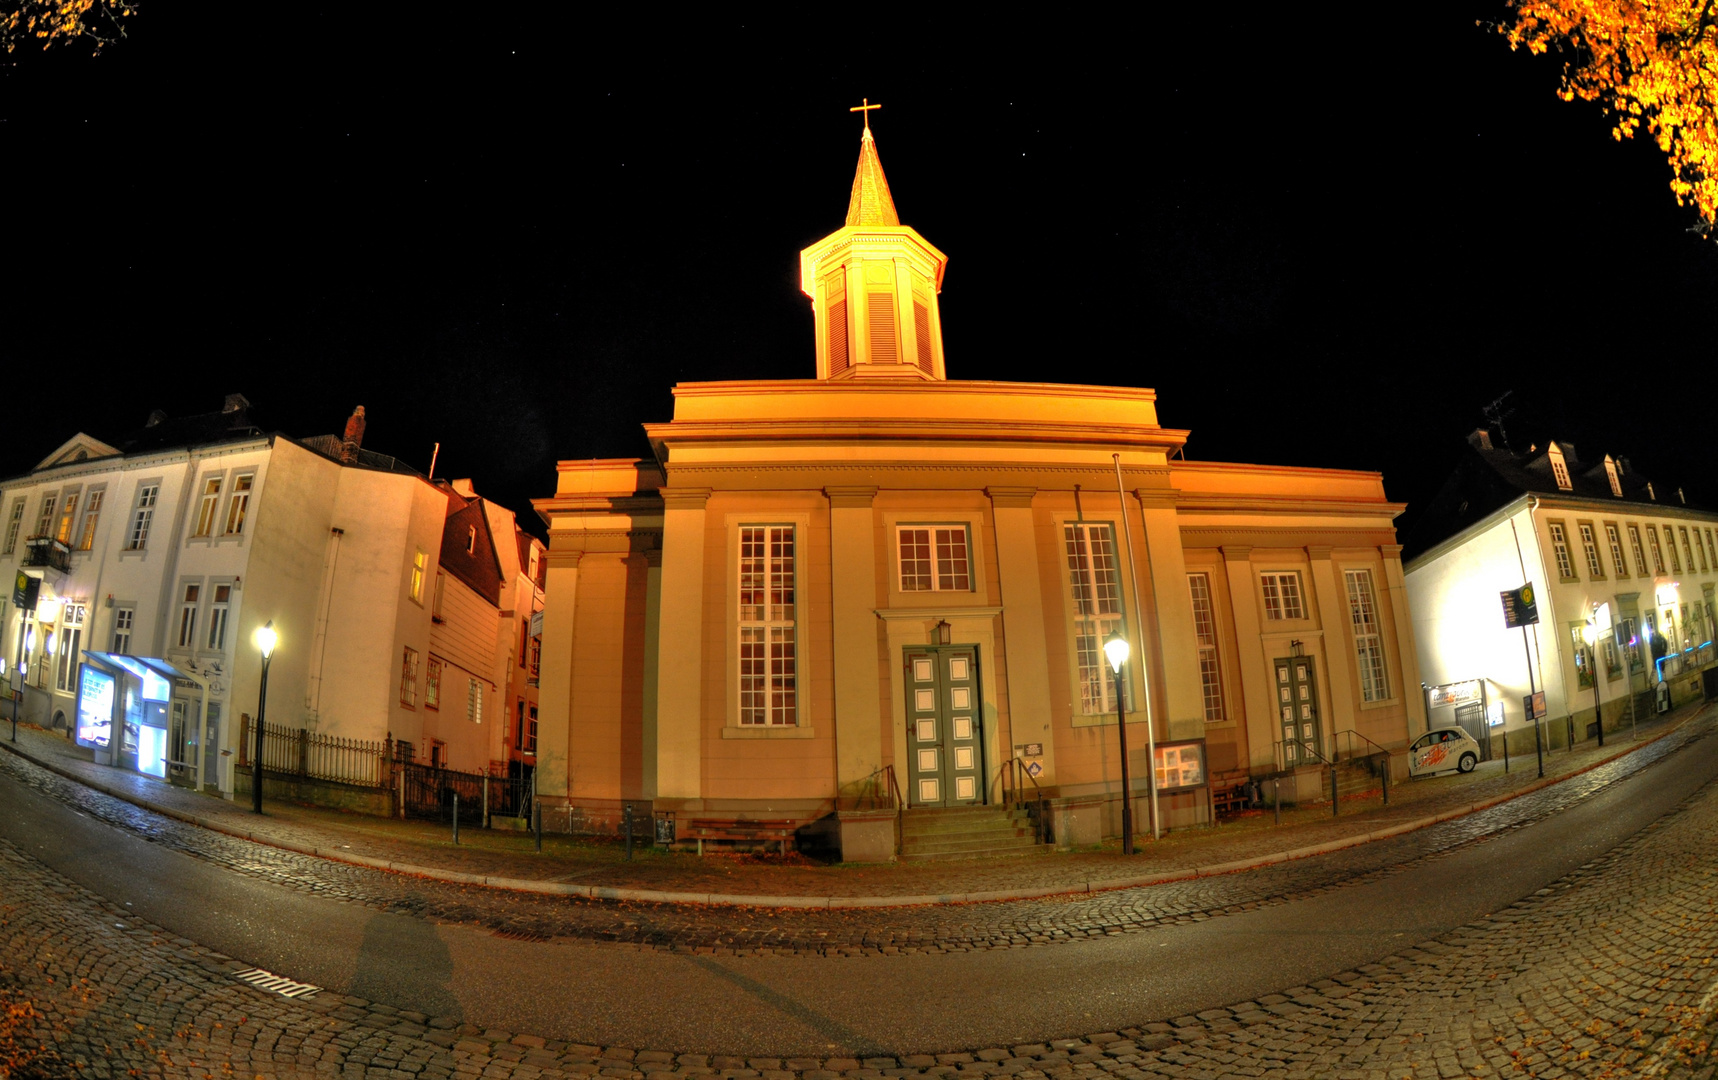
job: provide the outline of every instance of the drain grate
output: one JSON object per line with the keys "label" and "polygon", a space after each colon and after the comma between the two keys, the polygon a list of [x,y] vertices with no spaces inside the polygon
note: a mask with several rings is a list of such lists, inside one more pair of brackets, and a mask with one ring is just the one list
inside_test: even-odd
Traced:
{"label": "drain grate", "polygon": [[507,929],[493,931],[493,936],[509,940],[536,943],[545,943],[551,940],[549,936],[532,932]]}
{"label": "drain grate", "polygon": [[263,990],[279,994],[284,997],[298,999],[308,999],[319,993],[322,988],[314,985],[294,981],[259,968],[247,968],[234,973],[234,978]]}

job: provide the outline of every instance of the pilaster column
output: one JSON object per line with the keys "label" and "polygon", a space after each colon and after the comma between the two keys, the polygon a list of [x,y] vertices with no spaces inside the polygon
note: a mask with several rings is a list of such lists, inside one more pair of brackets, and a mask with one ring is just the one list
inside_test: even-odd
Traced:
{"label": "pilaster column", "polygon": [[551,534],[549,551],[545,555],[545,603],[539,695],[539,729],[536,770],[537,793],[544,798],[564,800],[568,793],[568,754],[571,713],[572,658],[581,551],[565,549],[569,539]]}
{"label": "pilaster column", "polygon": [[[1052,726],[1052,703],[1047,655],[1048,646],[1032,503],[1036,488],[987,488],[992,503],[1004,637],[1001,650],[1005,659],[1012,744],[1042,742],[1044,774],[1037,781],[1045,787],[1056,783],[1055,750]],[[1013,754],[1012,747],[999,748]]]}
{"label": "pilaster column", "polygon": [[830,502],[833,664],[838,796],[850,794],[882,765],[882,718],[878,655],[876,558],[873,502],[877,487],[829,487],[824,490]]}
{"label": "pilaster column", "polygon": [[657,665],[655,703],[655,784],[657,797],[693,800],[701,798],[702,760],[702,700],[705,677],[703,653],[704,574],[708,488],[663,488],[664,526],[658,583],[661,598],[656,636],[672,646],[672,662]]}
{"label": "pilaster column", "polygon": [[[1169,740],[1199,738],[1204,734],[1202,685],[1200,681],[1197,642],[1177,512],[1172,491],[1146,490],[1132,492],[1139,502],[1145,529],[1145,547],[1135,549],[1136,558],[1146,560],[1150,568],[1148,589],[1156,622],[1156,646],[1162,662],[1156,676],[1160,688],[1157,698],[1166,708],[1158,737]],[[1150,636],[1140,634],[1142,648],[1150,645]],[[1125,558],[1125,545],[1117,554]]]}
{"label": "pilaster column", "polygon": [[1219,549],[1223,557],[1231,614],[1238,644],[1237,664],[1242,686],[1242,702],[1246,736],[1246,762],[1250,769],[1273,769],[1276,759],[1274,745],[1280,737],[1280,722],[1273,684],[1273,658],[1265,655],[1256,586],[1248,546],[1224,546]]}
{"label": "pilaster column", "polygon": [[1334,748],[1334,732],[1355,728],[1355,707],[1359,697],[1351,664],[1351,635],[1345,597],[1335,577],[1331,548],[1327,546],[1310,546],[1305,549],[1310,557],[1315,600],[1323,633],[1323,645],[1328,679],[1329,723],[1326,745]]}
{"label": "pilaster column", "polygon": [[1391,544],[1378,547],[1383,560],[1386,592],[1396,633],[1397,657],[1401,678],[1397,693],[1406,707],[1409,722],[1407,726],[1410,740],[1428,728],[1428,720],[1425,707],[1425,695],[1418,691],[1422,681],[1418,664],[1417,647],[1405,586],[1405,578],[1400,558],[1403,545]]}

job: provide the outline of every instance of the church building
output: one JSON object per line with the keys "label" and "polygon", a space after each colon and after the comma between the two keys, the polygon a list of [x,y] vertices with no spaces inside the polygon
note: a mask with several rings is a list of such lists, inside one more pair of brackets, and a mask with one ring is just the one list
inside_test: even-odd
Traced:
{"label": "church building", "polygon": [[801,253],[801,284],[815,315],[815,378],[677,384],[671,421],[645,424],[654,458],[561,461],[555,496],[534,502],[549,527],[537,778],[546,829],[612,831],[625,807],[679,823],[766,821],[823,823],[847,859],[893,858],[899,847],[894,809],[953,811],[1031,800],[1054,843],[1087,844],[1119,832],[1121,790],[1116,685],[1101,645],[1116,632],[1132,643],[1123,692],[1136,830],[1152,831],[1148,772],[1155,772],[1161,828],[1209,822],[1215,797],[1256,776],[1284,775],[1314,798],[1322,764],[1348,746],[1400,749],[1426,725],[1393,519],[1378,473],[1182,461],[1187,431],[1161,426],[1152,389],[950,379],[938,302],[948,257],[912,227],[901,224],[867,124],[844,226]]}

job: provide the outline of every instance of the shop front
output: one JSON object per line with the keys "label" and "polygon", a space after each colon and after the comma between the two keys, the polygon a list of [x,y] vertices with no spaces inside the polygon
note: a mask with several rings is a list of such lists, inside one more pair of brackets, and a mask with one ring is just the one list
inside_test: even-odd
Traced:
{"label": "shop front", "polygon": [[[217,778],[206,767],[206,755],[200,752],[204,742],[218,743],[218,733],[204,740],[201,718],[208,715],[207,686],[196,673],[183,670],[167,660],[85,650],[79,677],[74,738],[77,745],[92,749],[96,764],[106,764],[196,788]],[[175,688],[201,688],[200,700],[194,703],[175,699]]]}

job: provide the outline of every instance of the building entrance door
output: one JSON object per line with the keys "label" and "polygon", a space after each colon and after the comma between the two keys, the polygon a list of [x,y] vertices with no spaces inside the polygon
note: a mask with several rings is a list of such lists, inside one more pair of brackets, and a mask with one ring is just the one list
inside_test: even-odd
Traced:
{"label": "building entrance door", "polygon": [[1320,724],[1313,658],[1298,656],[1275,659],[1276,683],[1285,768],[1322,761]]}
{"label": "building entrance door", "polygon": [[1483,706],[1478,702],[1470,702],[1457,707],[1454,716],[1457,725],[1473,738],[1480,748],[1480,761],[1491,760],[1489,732]]}
{"label": "building entrance door", "polygon": [[916,646],[907,648],[904,657],[907,716],[908,806],[955,806],[983,804],[986,785],[975,646]]}

